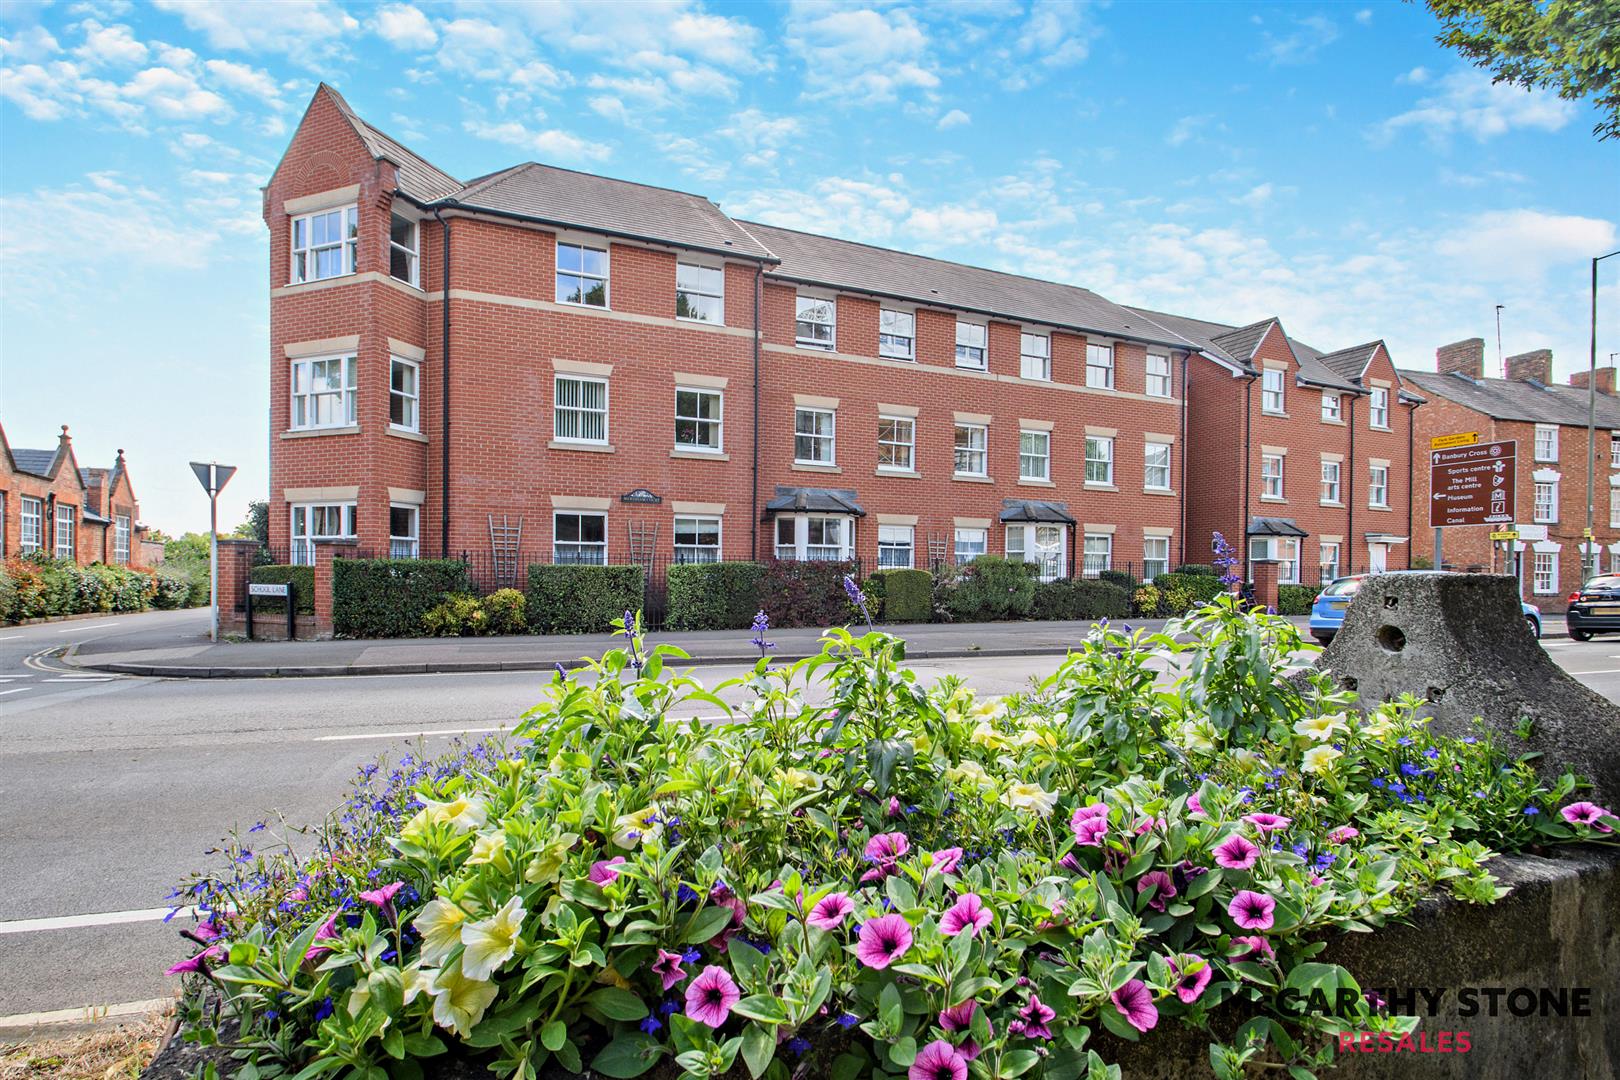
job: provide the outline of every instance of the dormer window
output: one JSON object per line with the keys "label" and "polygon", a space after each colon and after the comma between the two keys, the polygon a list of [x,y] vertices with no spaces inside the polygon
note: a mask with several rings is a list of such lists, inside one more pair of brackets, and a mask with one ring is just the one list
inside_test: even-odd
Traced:
{"label": "dormer window", "polygon": [[1369,405],[1369,424],[1374,428],[1387,430],[1389,426],[1389,391],[1386,387],[1372,388]]}
{"label": "dormer window", "polygon": [[290,281],[295,284],[355,274],[358,230],[357,206],[348,206],[295,217],[291,221],[291,266]]}
{"label": "dormer window", "polygon": [[1262,411],[1267,413],[1282,414],[1285,410],[1284,370],[1280,368],[1265,368],[1262,374]]}

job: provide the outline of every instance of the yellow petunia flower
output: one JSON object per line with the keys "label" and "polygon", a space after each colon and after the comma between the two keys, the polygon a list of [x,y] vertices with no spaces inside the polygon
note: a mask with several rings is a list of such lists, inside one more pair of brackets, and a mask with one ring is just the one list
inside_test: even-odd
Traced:
{"label": "yellow petunia flower", "polygon": [[954,783],[964,783],[983,789],[988,789],[995,786],[995,782],[978,762],[968,759],[958,765],[947,768],[944,774],[946,781]]}
{"label": "yellow petunia flower", "polygon": [[467,865],[496,864],[504,865],[506,861],[507,842],[504,831],[479,834],[469,857],[465,860]]}
{"label": "yellow petunia flower", "polygon": [[434,823],[447,823],[462,831],[481,828],[488,821],[488,808],[484,800],[462,796],[445,802],[422,798],[428,821]]}
{"label": "yellow petunia flower", "polygon": [[1343,715],[1321,715],[1302,719],[1295,724],[1293,729],[1296,734],[1314,740],[1324,742],[1332,738],[1334,734],[1346,731]]}
{"label": "yellow petunia flower", "polygon": [[498,993],[497,987],[492,983],[470,977],[457,966],[440,969],[434,979],[431,988],[434,997],[433,1016],[437,1023],[463,1037],[471,1034]]}
{"label": "yellow petunia flower", "polygon": [[1003,803],[1016,810],[1030,811],[1042,817],[1049,815],[1055,806],[1057,799],[1055,794],[1044,790],[1038,783],[1014,783],[1002,796]]}
{"label": "yellow petunia flower", "polygon": [[422,938],[420,952],[423,963],[432,965],[441,962],[461,940],[461,929],[468,916],[467,912],[457,905],[442,898],[436,898],[425,906],[412,923]]}
{"label": "yellow petunia flower", "polygon": [[1333,762],[1342,756],[1342,752],[1328,745],[1320,745],[1311,747],[1303,756],[1303,771],[1313,773],[1322,773],[1330,771]]}
{"label": "yellow petunia flower", "polygon": [[1006,749],[1011,745],[1008,739],[998,731],[994,727],[987,719],[979,723],[974,729],[970,736],[971,743],[993,750]]}
{"label": "yellow petunia flower", "polygon": [[520,896],[514,896],[488,918],[467,924],[461,928],[461,941],[465,947],[461,959],[461,969],[469,978],[482,980],[488,979],[514,956],[526,913]]}

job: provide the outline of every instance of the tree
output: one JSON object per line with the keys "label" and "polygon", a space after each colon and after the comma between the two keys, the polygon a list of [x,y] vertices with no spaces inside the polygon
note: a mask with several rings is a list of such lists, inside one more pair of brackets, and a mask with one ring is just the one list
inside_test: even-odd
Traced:
{"label": "tree", "polygon": [[1549,90],[1568,100],[1590,97],[1602,115],[1593,132],[1601,139],[1620,137],[1620,6],[1613,0],[1473,0],[1425,0],[1429,8],[1442,22],[1444,31],[1435,38],[1440,44],[1456,50],[1476,65],[1493,71],[1493,81]]}
{"label": "tree", "polygon": [[268,503],[263,500],[254,500],[249,503],[246,518],[236,526],[231,535],[236,538],[256,540],[261,547],[269,547],[269,512]]}

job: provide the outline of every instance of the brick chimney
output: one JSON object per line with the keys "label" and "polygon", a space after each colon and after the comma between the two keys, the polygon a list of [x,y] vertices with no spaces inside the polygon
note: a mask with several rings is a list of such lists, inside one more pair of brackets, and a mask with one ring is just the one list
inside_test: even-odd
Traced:
{"label": "brick chimney", "polygon": [[[1616,368],[1612,366],[1598,367],[1595,371],[1595,384],[1598,391],[1603,394],[1613,396],[1616,392]],[[1585,389],[1588,384],[1589,371],[1579,371],[1572,374],[1569,381],[1570,386]]]}
{"label": "brick chimney", "polygon": [[1551,384],[1552,353],[1550,349],[1539,349],[1507,357],[1505,361],[1507,378],[1514,381],[1536,380],[1544,384]]}
{"label": "brick chimney", "polygon": [[1460,373],[1475,379],[1483,378],[1484,340],[1476,337],[1452,343],[1438,348],[1436,352],[1437,369],[1440,374]]}

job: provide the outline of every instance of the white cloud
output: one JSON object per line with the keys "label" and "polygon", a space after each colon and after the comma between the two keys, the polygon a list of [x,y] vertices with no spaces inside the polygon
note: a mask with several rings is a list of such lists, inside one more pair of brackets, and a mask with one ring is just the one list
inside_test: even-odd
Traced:
{"label": "white cloud", "polygon": [[280,87],[268,73],[245,64],[219,59],[209,59],[203,66],[215,82],[228,89],[261,98],[268,104],[280,105]]}
{"label": "white cloud", "polygon": [[190,30],[204,35],[214,48],[285,53],[296,60],[317,59],[341,51],[343,36],[359,29],[360,23],[330,0],[279,0],[263,3],[247,3],[234,0],[152,0],[157,9],[178,16]]}
{"label": "white cloud", "polygon": [[1313,61],[1321,50],[1339,37],[1338,26],[1326,16],[1318,14],[1292,19],[1292,30],[1280,35],[1264,30],[1259,57],[1274,65],[1301,65]]}
{"label": "white cloud", "polygon": [[668,25],[668,44],[677,52],[686,53],[713,64],[729,69],[744,72],[761,71],[771,66],[769,57],[762,52],[762,35],[757,28],[745,21],[696,11],[688,11],[678,14]]}
{"label": "white cloud", "polygon": [[533,154],[543,163],[553,159],[571,162],[602,161],[611,155],[611,147],[590,141],[557,129],[533,130],[516,121],[494,123],[477,119],[469,119],[463,123],[464,129],[478,137],[516,147]]}
{"label": "white cloud", "polygon": [[1373,13],[1371,9],[1361,9],[1356,12],[1354,18],[1357,23],[1363,25],[1370,25],[1373,19]]}
{"label": "white cloud", "polygon": [[572,80],[564,73],[560,73],[550,65],[540,61],[531,61],[514,70],[509,77],[509,82],[525,90],[556,89],[570,84]]}
{"label": "white cloud", "polygon": [[1274,193],[1274,185],[1269,182],[1264,182],[1251,188],[1244,194],[1231,200],[1235,203],[1246,206],[1252,209],[1257,209],[1270,201]]}
{"label": "white cloud", "polygon": [[1174,147],[1183,145],[1200,135],[1211,126],[1214,118],[1208,115],[1190,115],[1182,117],[1175,122],[1165,138],[1167,145]]}
{"label": "white cloud", "polygon": [[1436,252],[1470,268],[1470,275],[1487,279],[1515,280],[1543,275],[1556,267],[1583,266],[1593,255],[1615,247],[1616,224],[1605,220],[1526,209],[1484,212],[1467,219],[1436,239]]}
{"label": "white cloud", "polygon": [[1036,0],[1031,6],[1027,18],[1019,27],[1009,50],[1002,85],[1011,91],[1025,89],[1036,81],[1036,72],[1031,69],[1030,63],[1049,69],[1068,66],[1082,62],[1089,57],[1091,42],[1098,32],[1089,19],[1089,5],[1071,0]]}
{"label": "white cloud", "polygon": [[525,56],[529,50],[527,40],[521,35],[514,36],[501,26],[481,18],[458,18],[442,25],[442,43],[438,53],[438,61],[444,67],[481,79],[499,78],[503,72],[511,67],[515,59]]}
{"label": "white cloud", "polygon": [[971,121],[971,115],[960,109],[951,109],[940,118],[936,125],[937,129],[943,131],[956,127],[969,125]]}
{"label": "white cloud", "polygon": [[202,88],[191,74],[165,67],[151,67],[138,72],[120,92],[124,96],[144,104],[162,116],[172,119],[196,119],[229,112],[229,107],[225,100],[216,93]]}
{"label": "white cloud", "polygon": [[136,40],[130,28],[124,25],[104,26],[92,19],[84,22],[85,42],[73,51],[76,55],[93,64],[109,64],[132,66],[145,61],[149,51],[146,45]]}
{"label": "white cloud", "polygon": [[418,8],[409,4],[389,4],[378,9],[372,23],[377,34],[395,48],[411,50],[429,49],[438,42],[438,34],[425,14]]}
{"label": "white cloud", "polygon": [[1421,65],[1413,68],[1397,77],[1395,81],[1401,84],[1419,85],[1427,82],[1431,74],[1427,68]]}
{"label": "white cloud", "polygon": [[1386,120],[1368,133],[1374,142],[1388,142],[1408,128],[1423,131],[1431,141],[1443,143],[1452,135],[1463,134],[1481,142],[1516,129],[1558,131],[1574,117],[1575,105],[1548,92],[1528,90],[1506,83],[1493,83],[1487,74],[1471,69],[1460,69],[1440,78],[1435,94],[1421,100],[1415,107]]}
{"label": "white cloud", "polygon": [[832,9],[799,3],[790,10],[785,31],[786,47],[803,61],[805,95],[813,99],[824,98],[869,104],[890,102],[907,91],[932,91],[941,81],[931,68],[929,39],[917,20],[904,8],[885,11]]}
{"label": "white cloud", "polygon": [[998,228],[998,216],[994,210],[967,206],[946,204],[937,207],[913,209],[904,222],[904,230],[911,236],[923,242],[924,246],[937,248],[943,245],[959,244],[965,241],[981,242]]}
{"label": "white cloud", "polygon": [[36,24],[18,28],[9,38],[0,38],[0,57],[11,63],[45,60],[62,50],[56,38],[42,26]]}

